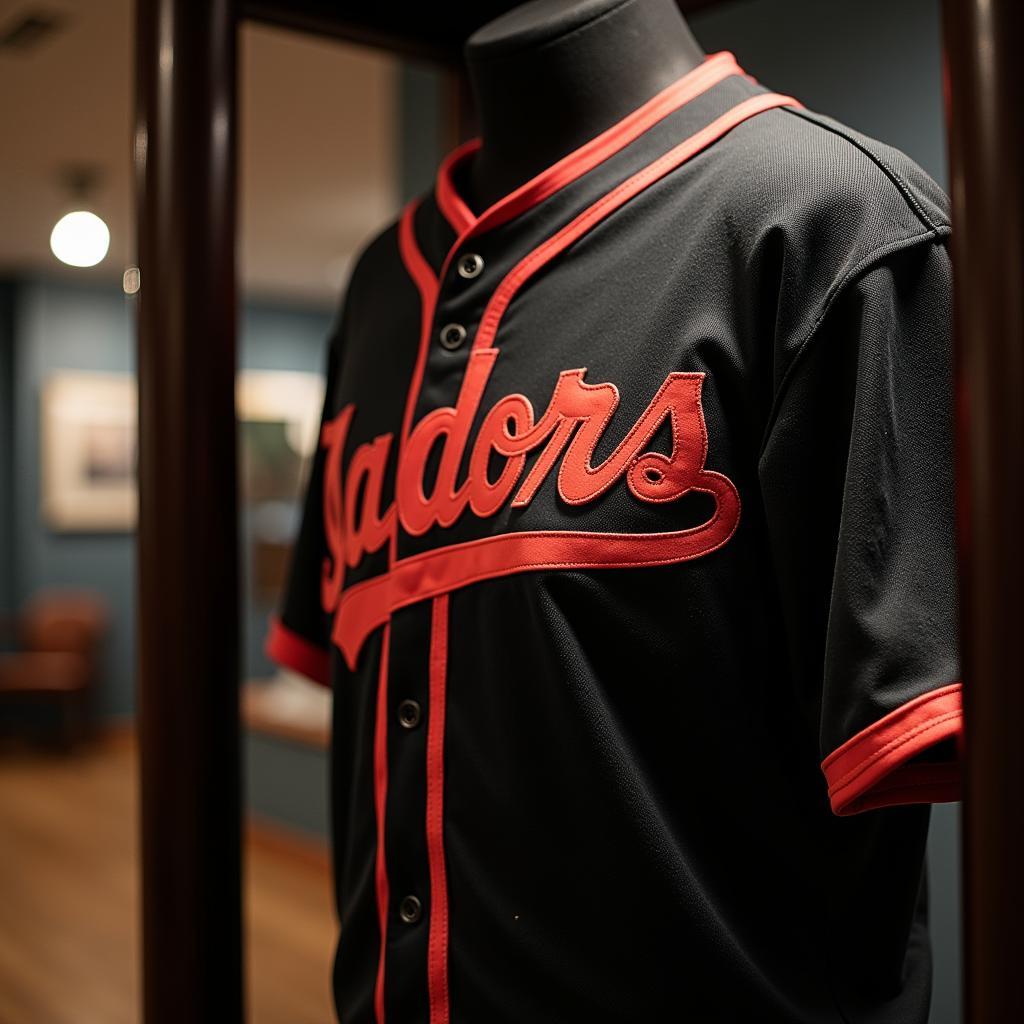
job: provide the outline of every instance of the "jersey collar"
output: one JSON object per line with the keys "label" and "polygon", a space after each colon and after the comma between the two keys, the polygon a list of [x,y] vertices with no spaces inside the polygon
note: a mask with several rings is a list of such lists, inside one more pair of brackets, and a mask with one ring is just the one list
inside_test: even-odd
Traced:
{"label": "jersey collar", "polygon": [[564,157],[490,206],[477,217],[458,193],[454,183],[455,170],[481,148],[480,138],[471,139],[454,150],[443,160],[438,170],[435,188],[436,204],[461,241],[503,224],[543,201],[621,150],[658,122],[730,75],[745,74],[730,51],[718,51],[615,124]]}

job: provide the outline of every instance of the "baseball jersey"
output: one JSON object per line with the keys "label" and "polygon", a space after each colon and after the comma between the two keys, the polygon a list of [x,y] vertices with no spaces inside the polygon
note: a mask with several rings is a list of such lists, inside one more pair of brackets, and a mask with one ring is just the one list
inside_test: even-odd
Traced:
{"label": "baseball jersey", "polygon": [[326,402],[287,589],[267,643],[272,658],[333,688],[331,815],[340,935],[332,974],[337,1012],[345,1024],[616,1024],[641,1020],[783,1024],[925,1024],[931,983],[924,854],[931,802],[957,799],[961,730],[952,501],[949,214],[946,196],[910,158],[759,84],[724,50],[484,211],[470,208],[465,180],[478,140],[459,147],[441,165],[435,185],[360,253],[329,340]]}

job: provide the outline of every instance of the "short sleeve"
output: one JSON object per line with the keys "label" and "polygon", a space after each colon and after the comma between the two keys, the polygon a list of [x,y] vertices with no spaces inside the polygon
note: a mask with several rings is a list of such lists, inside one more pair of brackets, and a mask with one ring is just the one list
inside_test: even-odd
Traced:
{"label": "short sleeve", "polygon": [[952,432],[951,269],[946,237],[930,236],[881,257],[839,289],[813,334],[793,358],[780,386],[759,462],[761,490],[797,704],[818,739],[818,752],[832,810],[841,816],[892,805],[959,800],[962,729],[958,647]]}
{"label": "short sleeve", "polygon": [[[326,686],[330,686],[330,624],[321,604],[321,579],[327,552],[324,527],[323,485],[326,459],[324,446],[318,445],[309,469],[298,535],[293,546],[285,590],[276,615],[271,618],[265,649],[268,656],[277,663]],[[335,346],[332,342],[328,352],[325,398],[320,420],[321,432],[331,405],[336,360]]]}

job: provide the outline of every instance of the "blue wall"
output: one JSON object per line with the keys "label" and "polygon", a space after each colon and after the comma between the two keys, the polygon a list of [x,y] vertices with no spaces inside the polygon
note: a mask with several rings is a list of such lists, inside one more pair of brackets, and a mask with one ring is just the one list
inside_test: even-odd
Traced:
{"label": "blue wall", "polygon": [[[12,571],[3,575],[8,581],[7,607],[16,607],[39,588],[52,585],[80,586],[98,591],[109,605],[114,619],[107,646],[102,687],[98,696],[98,710],[105,716],[129,715],[134,707],[134,536],[126,533],[57,533],[45,528],[40,515],[40,387],[48,373],[60,369],[133,372],[135,351],[133,303],[117,287],[69,284],[64,281],[30,279],[14,288],[13,366],[9,368],[13,394],[13,481],[5,500],[0,500],[0,516],[9,515],[14,541]],[[239,361],[242,368],[321,371],[332,315],[327,312],[249,305],[242,312]],[[245,620],[248,670],[257,675],[269,669],[260,649],[266,608],[252,608]],[[3,422],[0,418],[0,448],[8,452],[12,446],[4,443]],[[0,395],[3,387],[4,365],[0,355]]]}
{"label": "blue wall", "polygon": [[98,710],[105,715],[126,715],[133,708],[132,671],[134,662],[133,609],[134,554],[131,535],[56,533],[44,527],[40,513],[40,387],[48,372],[55,369],[130,371],[134,363],[129,310],[121,291],[37,280],[20,283],[15,292],[15,331],[13,359],[14,413],[14,470],[12,516],[14,551],[11,597],[15,609],[41,587],[70,586],[98,591],[108,603],[112,617],[98,699]]}
{"label": "blue wall", "polygon": [[[689,20],[705,51],[731,50],[745,70],[774,90],[789,93],[810,107],[905,151],[948,190],[941,83],[939,0],[747,0],[722,5]],[[960,1021],[959,804],[943,804],[933,807],[928,861],[935,970],[931,1024],[953,1024]]]}

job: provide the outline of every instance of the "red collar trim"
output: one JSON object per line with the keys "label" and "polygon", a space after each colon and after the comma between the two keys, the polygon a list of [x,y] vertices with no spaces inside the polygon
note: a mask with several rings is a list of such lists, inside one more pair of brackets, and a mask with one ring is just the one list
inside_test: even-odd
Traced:
{"label": "red collar trim", "polygon": [[457,166],[481,148],[482,140],[477,136],[461,144],[446,157],[439,166],[435,186],[435,197],[439,208],[457,235],[461,234],[475,223],[477,219],[468,206],[457,193],[452,180],[454,171]]}
{"label": "red collar trim", "polygon": [[622,149],[658,122],[728,76],[735,74],[745,74],[730,51],[719,51],[706,57],[703,62],[615,124],[498,201],[477,218],[454,188],[453,177],[454,169],[481,147],[481,139],[475,138],[461,145],[446,157],[439,167],[435,189],[436,203],[460,240],[502,224],[531,208],[583,175]]}

